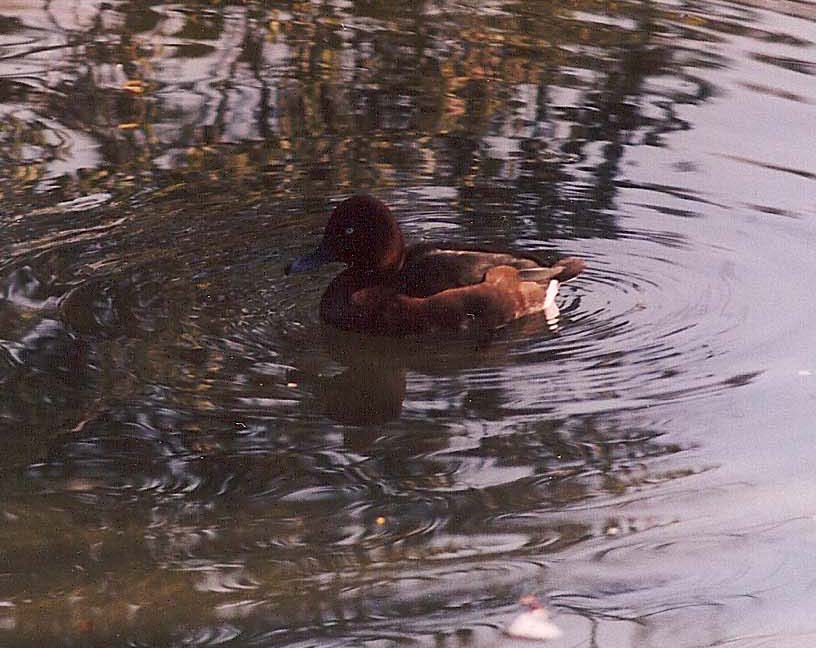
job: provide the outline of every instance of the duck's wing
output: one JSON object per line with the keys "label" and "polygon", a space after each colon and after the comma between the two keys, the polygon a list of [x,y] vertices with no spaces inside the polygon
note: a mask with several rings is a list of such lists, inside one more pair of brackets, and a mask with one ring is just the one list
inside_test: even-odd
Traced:
{"label": "duck's wing", "polygon": [[[392,336],[444,332],[486,331],[496,329],[513,320],[543,311],[551,320],[550,314],[557,316],[555,299],[560,281],[556,279],[526,281],[521,278],[522,271],[508,264],[489,267],[480,281],[462,286],[446,286],[427,295],[409,294],[394,283],[380,283],[362,286],[351,284],[344,288],[342,274],[330,285],[321,301],[321,319],[338,328]],[[536,268],[542,276],[556,276],[567,272],[567,265],[553,268]],[[424,288],[433,291],[433,281],[425,281]]]}
{"label": "duck's wing", "polygon": [[399,292],[412,297],[427,297],[449,289],[476,285],[484,281],[487,273],[490,269],[501,266],[507,266],[520,270],[520,278],[524,281],[532,281],[546,285],[553,279],[564,282],[578,275],[585,267],[584,261],[574,258],[567,258],[557,261],[551,266],[547,266],[537,258],[487,250],[449,249],[423,245],[410,248],[402,273]]}
{"label": "duck's wing", "polygon": [[401,275],[400,292],[412,297],[427,297],[448,289],[470,286],[481,283],[490,269],[499,266],[508,266],[521,270],[546,270],[541,264],[532,258],[523,257],[510,254],[483,250],[450,249],[427,246],[415,246],[409,250]]}
{"label": "duck's wing", "polygon": [[449,288],[425,297],[414,297],[403,294],[390,294],[378,304],[378,313],[382,313],[382,328],[386,330],[397,328],[405,332],[422,333],[441,331],[471,331],[496,329],[511,321],[546,309],[548,297],[552,302],[559,282],[553,281],[543,284],[533,281],[521,281],[519,269],[506,265],[491,267],[480,282],[471,285]]}
{"label": "duck's wing", "polygon": [[568,257],[556,261],[551,267],[525,268],[520,270],[520,278],[524,281],[534,281],[540,283],[545,283],[554,279],[561,283],[569,280],[577,276],[585,269],[586,265],[584,261],[580,259],[572,257]]}

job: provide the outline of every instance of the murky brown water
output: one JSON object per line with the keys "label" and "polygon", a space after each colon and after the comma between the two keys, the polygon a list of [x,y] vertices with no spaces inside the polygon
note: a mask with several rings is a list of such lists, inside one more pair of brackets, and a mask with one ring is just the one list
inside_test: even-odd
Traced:
{"label": "murky brown water", "polygon": [[[544,597],[565,637],[548,645],[598,648],[816,646],[816,450],[813,443],[816,373],[812,328],[815,227],[816,11],[808,2],[351,2],[0,2],[0,646],[510,646],[502,631],[526,591]],[[316,304],[332,273],[285,278],[283,265],[315,243],[332,203],[357,190],[373,192],[391,205],[409,236],[582,256],[590,270],[562,290],[558,329],[532,318],[486,340],[388,341],[336,334],[319,326]]]}

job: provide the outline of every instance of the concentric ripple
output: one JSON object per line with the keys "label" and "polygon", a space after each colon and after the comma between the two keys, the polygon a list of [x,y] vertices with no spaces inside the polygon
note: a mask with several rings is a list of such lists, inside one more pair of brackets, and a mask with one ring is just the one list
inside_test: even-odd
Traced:
{"label": "concentric ripple", "polygon": [[727,386],[721,373],[731,336],[739,323],[737,314],[729,312],[730,285],[728,279],[706,267],[698,267],[681,256],[658,258],[656,249],[648,255],[622,242],[614,252],[605,253],[601,250],[585,255],[589,266],[587,272],[562,290],[562,326],[556,337],[519,345],[518,358],[521,363],[539,363],[533,375],[557,384],[558,376],[569,376],[568,390],[553,389],[546,400],[564,412],[645,407],[655,403],[711,394]]}

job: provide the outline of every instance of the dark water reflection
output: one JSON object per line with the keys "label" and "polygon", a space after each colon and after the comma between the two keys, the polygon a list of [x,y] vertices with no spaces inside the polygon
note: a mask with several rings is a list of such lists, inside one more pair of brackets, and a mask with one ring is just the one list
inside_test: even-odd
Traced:
{"label": "dark water reflection", "polygon": [[[533,590],[545,596],[566,636],[558,646],[810,646],[816,634],[811,612],[813,559],[813,363],[810,334],[813,222],[814,12],[805,2],[605,3],[580,0],[572,3],[88,3],[0,4],[0,427],[0,645],[511,646],[501,632],[520,594]],[[365,189],[392,204],[407,236],[582,256],[590,269],[562,289],[558,326],[533,318],[482,339],[388,342],[332,333],[317,322],[317,303],[330,275],[283,277],[283,266],[317,239],[332,201]]]}

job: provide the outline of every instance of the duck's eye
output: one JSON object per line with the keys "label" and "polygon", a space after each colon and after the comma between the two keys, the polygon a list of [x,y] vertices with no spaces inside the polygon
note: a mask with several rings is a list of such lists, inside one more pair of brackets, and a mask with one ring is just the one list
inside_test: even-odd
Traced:
{"label": "duck's eye", "polygon": [[345,234],[347,235],[351,235],[355,232],[354,227],[347,227],[345,230]]}

